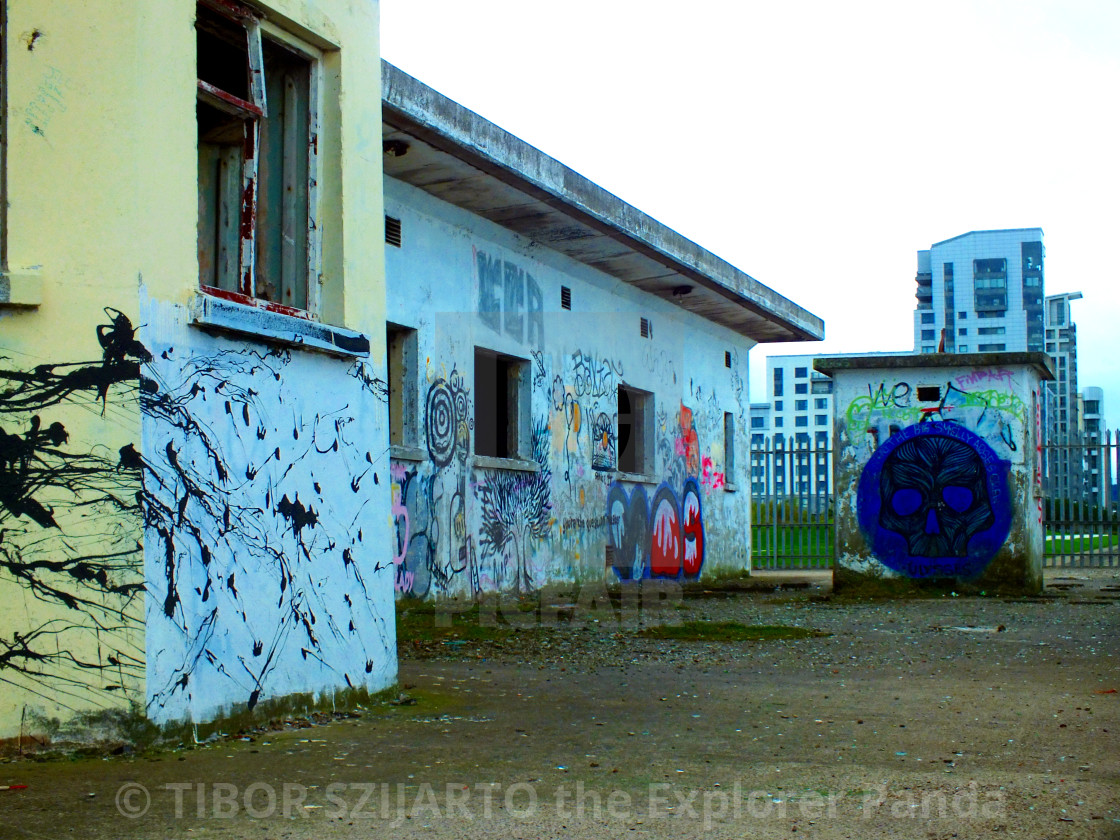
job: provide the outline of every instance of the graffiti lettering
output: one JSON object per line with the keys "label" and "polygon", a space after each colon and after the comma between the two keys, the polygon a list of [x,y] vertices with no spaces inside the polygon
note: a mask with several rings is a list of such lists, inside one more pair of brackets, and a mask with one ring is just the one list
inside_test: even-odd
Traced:
{"label": "graffiti lettering", "polygon": [[503,332],[517,341],[539,347],[544,343],[543,298],[538,284],[531,274],[511,262],[475,249],[474,253],[479,285],[478,311],[482,322],[497,333]]}
{"label": "graffiti lettering", "polygon": [[609,558],[611,566],[621,580],[649,578],[694,578],[699,574],[704,558],[704,532],[699,487],[695,479],[685,480],[680,501],[668,484],[662,484],[654,494],[652,503],[648,503],[644,489],[637,485],[629,495],[622,483],[614,482],[608,492],[607,506]]}

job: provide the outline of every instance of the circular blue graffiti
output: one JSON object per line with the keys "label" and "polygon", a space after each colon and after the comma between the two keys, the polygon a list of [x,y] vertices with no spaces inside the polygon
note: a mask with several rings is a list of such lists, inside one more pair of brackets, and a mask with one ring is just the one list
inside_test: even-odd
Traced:
{"label": "circular blue graffiti", "polygon": [[890,569],[912,578],[975,577],[983,571],[1008,537],[1011,519],[1011,498],[1008,462],[1000,460],[992,448],[980,437],[955,422],[930,422],[912,425],[892,435],[870,458],[861,475],[857,495],[858,522],[877,559]]}

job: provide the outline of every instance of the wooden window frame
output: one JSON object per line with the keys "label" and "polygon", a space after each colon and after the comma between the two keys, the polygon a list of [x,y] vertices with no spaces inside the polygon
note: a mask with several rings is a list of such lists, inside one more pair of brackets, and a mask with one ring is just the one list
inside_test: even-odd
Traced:
{"label": "wooden window frame", "polygon": [[[321,51],[261,17],[257,12],[230,0],[200,0],[197,4],[245,31],[249,99],[243,99],[198,77],[197,84],[197,101],[244,121],[244,133],[239,158],[241,173],[237,224],[238,244],[236,251],[236,290],[204,283],[200,258],[199,283],[201,292],[222,299],[308,320],[318,320],[321,247],[318,219],[318,184],[320,180],[320,162],[317,150],[320,127],[320,94],[323,56]],[[306,270],[292,278],[295,284],[303,276],[305,306],[295,306],[261,296],[257,276],[259,236],[261,124],[269,115],[266,90],[265,41],[307,64],[307,103],[306,216],[287,202],[280,209],[279,229],[281,233],[299,226],[306,234]],[[289,152],[283,155],[281,178],[286,186],[303,167]],[[215,247],[214,261],[221,259]],[[200,216],[204,199],[200,193]],[[288,241],[288,237],[280,236],[281,243]],[[215,215],[220,214],[221,208],[214,208]],[[287,123],[280,130],[287,132]]]}

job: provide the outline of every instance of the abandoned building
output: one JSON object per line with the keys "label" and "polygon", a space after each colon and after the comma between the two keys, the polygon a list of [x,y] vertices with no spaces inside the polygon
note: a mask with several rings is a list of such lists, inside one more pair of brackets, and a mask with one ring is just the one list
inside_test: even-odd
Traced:
{"label": "abandoned building", "polygon": [[755,343],[822,338],[821,320],[537,150],[383,62],[388,363],[396,590],[414,596],[532,588],[551,582],[651,578],[694,579],[708,569],[749,569],[749,517],[747,353]]}
{"label": "abandoned building", "polygon": [[520,141],[379,61],[377,4],[332,0],[174,0],[72,9],[40,0],[3,5],[2,272],[0,276],[0,739],[38,733],[96,737],[137,719],[165,726],[204,721],[386,688],[396,681],[395,596],[532,588],[553,580],[695,576],[718,566],[746,566],[750,492],[734,466],[747,426],[746,353],[755,342],[821,338],[821,320]]}

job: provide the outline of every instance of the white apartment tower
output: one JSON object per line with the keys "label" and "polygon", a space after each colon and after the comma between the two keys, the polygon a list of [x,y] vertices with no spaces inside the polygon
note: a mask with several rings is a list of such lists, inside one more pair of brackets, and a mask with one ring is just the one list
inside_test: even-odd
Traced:
{"label": "white apartment tower", "polygon": [[[756,495],[787,494],[821,496],[831,492],[831,475],[825,453],[831,446],[832,418],[832,380],[813,369],[813,355],[768,356],[766,377],[768,403],[751,405],[752,492]],[[793,453],[768,463],[760,452],[769,448]]]}
{"label": "white apartment tower", "polygon": [[914,313],[914,349],[918,353],[953,352],[1043,351],[1044,347],[1044,262],[1043,232],[1040,227],[970,232],[934,244],[927,250],[918,250],[917,292],[918,303]]}

